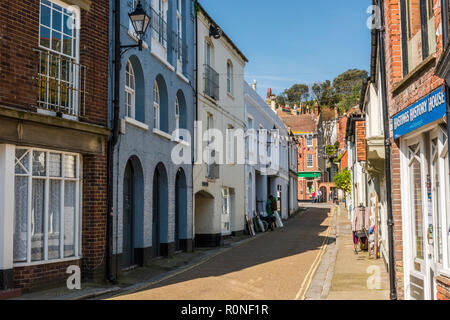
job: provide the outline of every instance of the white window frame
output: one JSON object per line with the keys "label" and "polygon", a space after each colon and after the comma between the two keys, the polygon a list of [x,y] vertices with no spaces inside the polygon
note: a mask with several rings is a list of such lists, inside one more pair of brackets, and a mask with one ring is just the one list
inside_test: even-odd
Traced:
{"label": "white window frame", "polygon": [[[40,60],[39,65],[39,77],[45,78],[46,84],[46,91],[45,100],[39,100],[38,103],[40,109],[52,111],[52,107],[61,107],[61,82],[64,82],[72,91],[67,102],[67,108],[72,111],[69,115],[78,115],[79,109],[78,103],[80,88],[80,75],[81,69],[79,56],[79,52],[80,35],[79,31],[81,22],[81,14],[79,8],[67,4],[58,0],[46,0],[51,3],[51,7],[39,0],[39,27],[38,48],[46,52],[55,58],[58,65],[58,76],[54,77],[50,75],[50,69],[55,67],[50,67],[50,56],[47,56],[45,69],[47,73],[41,73],[42,68]],[[61,32],[53,28],[53,11],[61,12],[62,18],[67,15],[64,10],[71,11],[74,20],[73,23],[74,28],[71,36],[65,33],[64,34],[63,18],[61,24],[62,28]],[[61,43],[61,51],[53,50],[51,45],[53,31],[60,33],[62,38],[65,36],[71,38],[72,55],[68,55],[63,52],[64,48],[63,40]],[[49,84],[50,80],[56,80],[58,83],[58,91],[56,104],[51,102]],[[50,26],[46,26],[41,23],[42,10],[41,9],[42,5],[50,9]],[[49,29],[50,35],[49,48],[41,44],[41,28]],[[68,68],[69,80],[63,80],[61,73],[62,65],[63,61],[68,61]],[[54,9],[53,5],[61,6],[62,10]],[[42,61],[42,53],[40,59]],[[45,106],[43,108],[41,104]]]}
{"label": "white window frame", "polygon": [[313,147],[313,136],[311,135],[307,135],[306,138],[306,146],[309,147]]}
{"label": "white window frame", "polygon": [[175,129],[179,129],[180,127],[179,120],[180,122],[180,108],[178,96],[176,96],[175,101]]}
{"label": "white window frame", "polygon": [[154,97],[153,101],[154,109],[154,128],[159,130],[160,128],[160,93],[158,84],[156,80],[154,82]]}
{"label": "white window frame", "polygon": [[[312,154],[307,154],[306,157],[306,167],[309,168],[313,168],[314,166],[314,158]],[[308,165],[309,162],[311,162],[311,165]]]}
{"label": "white window frame", "polygon": [[230,93],[228,94],[233,95],[233,66],[231,62],[229,61],[227,61],[227,93]]}
{"label": "white window frame", "polygon": [[[126,109],[126,116],[130,118],[135,119],[135,84],[136,86],[134,71],[130,60],[128,60],[125,73],[126,77],[125,85]],[[130,96],[131,97],[130,102],[128,98],[128,97]],[[127,85],[127,81],[128,83],[130,85]]]}
{"label": "white window frame", "polygon": [[[16,146],[15,151],[15,155],[17,150],[27,150],[18,160],[15,156],[14,171],[17,164],[27,173],[14,173],[15,177],[28,177],[27,232],[27,256],[26,261],[21,261],[13,262],[14,267],[52,263],[66,261],[77,260],[81,258],[81,245],[82,230],[81,226],[82,208],[82,183],[81,179],[82,173],[82,158],[80,154],[46,149]],[[33,195],[32,191],[33,179],[45,180],[45,187],[44,230],[43,240],[44,252],[44,260],[31,261],[32,236],[33,234],[32,225],[32,199]],[[61,181],[60,218],[60,227],[59,258],[53,259],[48,259],[48,224],[50,180],[57,181]],[[69,257],[64,257],[64,202],[65,198],[64,187],[66,181],[75,182],[75,214],[73,230],[74,230],[74,255]],[[33,152],[45,152],[46,156],[46,176],[34,176],[32,171],[33,169]],[[57,154],[61,155],[61,177],[51,177],[49,167],[49,154]],[[76,168],[75,177],[65,177],[65,156],[74,156]],[[29,152],[28,167],[28,171],[24,166],[20,164],[20,160],[24,158]]]}
{"label": "white window frame", "polygon": [[182,66],[182,48],[178,47],[180,43],[182,45],[183,34],[182,29],[182,24],[183,20],[182,15],[183,14],[182,9],[182,0],[176,0],[177,2],[177,8],[176,12],[177,18],[177,36],[179,37],[179,41],[177,38],[178,51],[177,58],[179,66]]}
{"label": "white window frame", "polygon": [[[221,229],[222,235],[227,235],[231,234],[231,199],[230,192],[229,188],[223,186],[222,191],[223,205],[221,223]],[[228,216],[228,221],[224,221],[224,216]],[[225,227],[224,223],[228,223],[228,227],[226,230]]]}

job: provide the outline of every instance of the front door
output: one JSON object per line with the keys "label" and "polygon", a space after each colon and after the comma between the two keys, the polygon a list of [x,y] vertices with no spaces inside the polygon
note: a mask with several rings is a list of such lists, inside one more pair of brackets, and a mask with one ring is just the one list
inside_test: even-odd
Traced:
{"label": "front door", "polygon": [[125,268],[129,267],[135,264],[134,257],[133,229],[134,202],[133,195],[133,169],[130,163],[126,168],[124,176],[123,191],[123,248],[122,267]]}

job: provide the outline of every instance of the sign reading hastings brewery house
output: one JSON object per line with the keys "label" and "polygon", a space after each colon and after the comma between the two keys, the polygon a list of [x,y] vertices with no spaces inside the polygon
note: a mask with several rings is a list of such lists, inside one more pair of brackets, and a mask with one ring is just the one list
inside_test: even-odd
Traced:
{"label": "sign reading hastings brewery house", "polygon": [[445,116],[446,108],[446,101],[445,88],[442,86],[399,113],[392,118],[393,124],[393,138],[396,139],[406,134],[426,125],[439,119]]}

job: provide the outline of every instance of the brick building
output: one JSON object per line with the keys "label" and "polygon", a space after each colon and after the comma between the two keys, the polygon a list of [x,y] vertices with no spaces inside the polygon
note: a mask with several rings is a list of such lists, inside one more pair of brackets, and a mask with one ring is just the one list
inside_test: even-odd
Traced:
{"label": "brick building", "polygon": [[446,96],[443,80],[435,75],[435,68],[443,53],[443,33],[448,35],[448,1],[429,0],[425,1],[414,0],[384,1],[386,40],[385,46],[387,90],[392,142],[392,199],[394,222],[395,271],[398,299],[449,299],[450,244],[449,229],[450,217],[448,169],[448,131],[445,119]]}
{"label": "brick building", "polygon": [[42,0],[22,1],[1,1],[0,8],[0,175],[0,263],[0,290],[19,288],[26,290],[52,284],[65,283],[67,266],[72,265],[80,266],[83,277],[91,279],[103,279],[105,267],[107,174],[106,147],[108,135],[108,45],[109,1],[67,0]]}
{"label": "brick building", "polygon": [[291,131],[297,141],[298,151],[298,200],[302,201],[307,200],[311,200],[313,192],[318,190],[321,176],[321,171],[319,170],[318,155],[318,135],[315,114],[310,114],[288,115],[279,112],[279,115],[285,124]]}

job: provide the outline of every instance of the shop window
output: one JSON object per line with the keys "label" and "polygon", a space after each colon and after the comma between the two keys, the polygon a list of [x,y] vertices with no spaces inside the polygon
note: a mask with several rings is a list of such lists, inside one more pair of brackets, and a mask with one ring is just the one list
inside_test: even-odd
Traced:
{"label": "shop window", "polygon": [[433,0],[401,0],[402,37],[407,41],[402,41],[403,47],[403,75],[405,76],[430,55],[436,51],[435,21],[433,7]]}
{"label": "shop window", "polygon": [[78,257],[79,222],[80,176],[80,159],[79,155],[44,150],[17,148],[15,155],[15,202],[13,255],[15,263],[43,262],[72,257]]}

